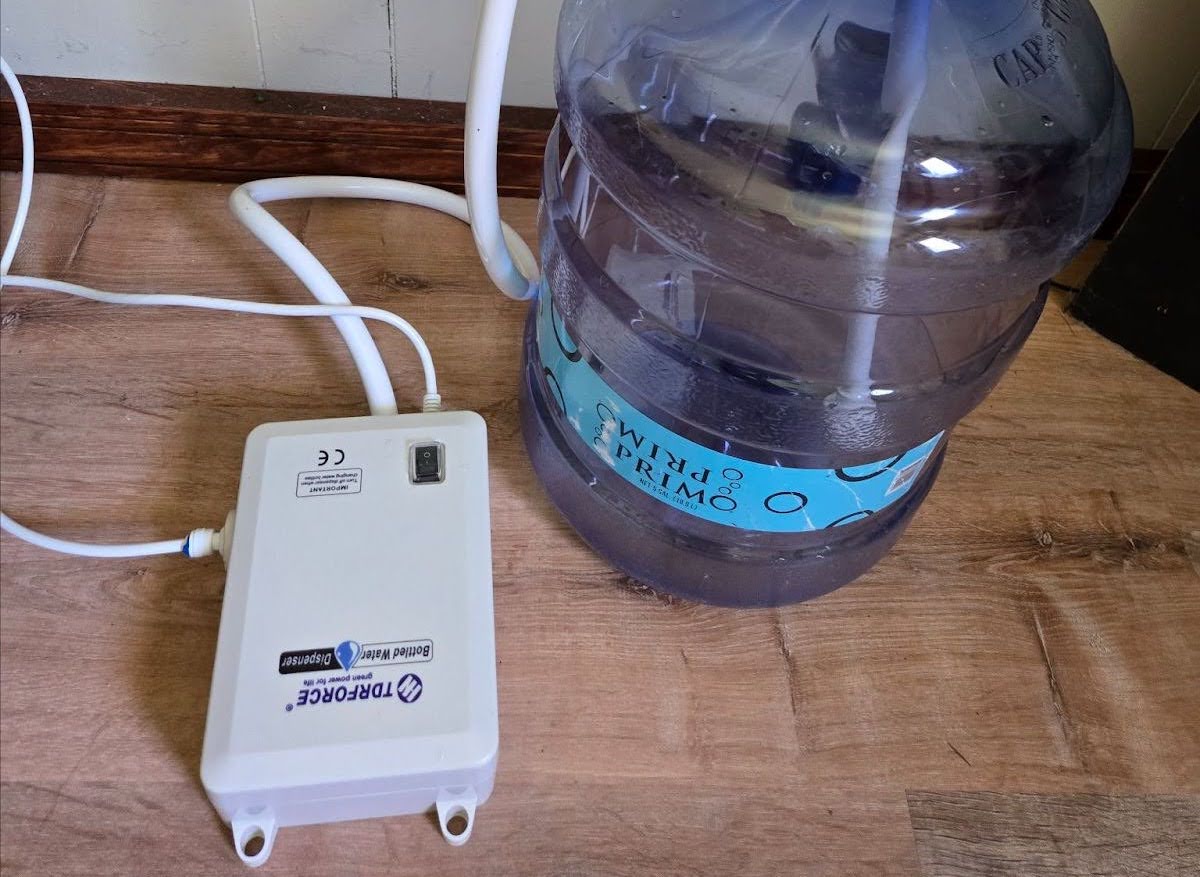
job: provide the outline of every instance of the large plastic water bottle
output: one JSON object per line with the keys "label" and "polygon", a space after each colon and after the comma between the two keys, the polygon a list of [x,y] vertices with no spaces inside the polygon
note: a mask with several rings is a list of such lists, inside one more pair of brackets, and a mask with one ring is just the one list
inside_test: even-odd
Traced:
{"label": "large plastic water bottle", "polygon": [[533,464],[558,508],[595,550],[635,579],[667,592],[725,605],[779,604],[823,594],[863,573],[893,545],[936,480],[952,427],[990,392],[1041,315],[1049,279],[1083,246],[1106,216],[1126,176],[1132,149],[1130,107],[1101,26],[1087,0],[567,0],[560,18],[556,77],[561,123],[546,152],[540,231],[545,283],[527,324],[522,423]]}

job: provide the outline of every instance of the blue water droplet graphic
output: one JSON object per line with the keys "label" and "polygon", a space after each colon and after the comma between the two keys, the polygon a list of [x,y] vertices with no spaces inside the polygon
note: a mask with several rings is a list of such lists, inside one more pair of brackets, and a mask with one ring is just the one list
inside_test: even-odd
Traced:
{"label": "blue water droplet graphic", "polygon": [[361,654],[362,648],[359,643],[352,641],[344,641],[335,648],[335,655],[339,663],[343,670],[349,670],[355,665]]}

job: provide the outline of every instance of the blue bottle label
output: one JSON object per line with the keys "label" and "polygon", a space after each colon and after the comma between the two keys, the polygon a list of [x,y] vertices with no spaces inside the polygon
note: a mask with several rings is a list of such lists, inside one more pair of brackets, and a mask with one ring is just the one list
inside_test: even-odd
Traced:
{"label": "blue bottle label", "polygon": [[849,524],[864,519],[896,502],[909,492],[945,433],[940,433],[916,448],[891,459],[846,469],[805,469],[763,464],[714,451],[668,430],[641,413],[608,385],[584,358],[558,318],[550,293],[544,289],[538,304],[538,346],[547,386],[564,419],[611,469],[640,490],[677,509],[712,522],[746,530],[782,533],[805,532]]}

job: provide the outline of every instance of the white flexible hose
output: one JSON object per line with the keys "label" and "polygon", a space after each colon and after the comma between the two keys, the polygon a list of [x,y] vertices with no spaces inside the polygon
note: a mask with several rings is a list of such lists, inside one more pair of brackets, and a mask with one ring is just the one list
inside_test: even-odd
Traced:
{"label": "white flexible hose", "polygon": [[[277,220],[262,208],[263,204],[301,198],[333,198],[379,200],[401,204],[412,204],[440,212],[463,222],[470,222],[467,199],[442,189],[400,180],[382,180],[365,176],[286,176],[277,179],[253,181],[237,188],[229,197],[229,205],[240,222],[287,265],[319,302],[330,305],[349,304],[346,294],[317,258]],[[362,327],[357,319],[343,319],[340,328],[362,377],[373,414],[395,414],[395,397],[391,397],[391,411],[384,410],[392,388],[371,337],[362,338],[354,326]],[[536,277],[539,265],[528,246],[508,223],[501,221],[497,212],[502,248],[517,271]]]}
{"label": "white flexible hose", "polygon": [[[318,301],[330,305],[350,305],[350,300],[340,286],[318,259],[284,226],[256,202],[308,196],[301,194],[266,197],[272,190],[270,183],[288,181],[265,181],[266,186],[250,183],[235,189],[230,198],[230,205],[236,217],[290,269]],[[334,319],[360,374],[371,413],[375,415],[395,414],[398,410],[395,394],[384,363],[377,347],[361,320],[343,316]]]}
{"label": "white flexible hose", "polygon": [[[496,170],[499,115],[506,64],[517,0],[484,0],[477,37],[466,114],[464,169],[467,198],[414,183],[351,177],[305,177],[263,180],[241,186],[231,194],[230,205],[238,220],[287,265],[322,305],[282,305],[198,296],[109,293],[74,284],[32,277],[8,277],[28,214],[32,190],[34,151],[32,123],[25,95],[9,65],[0,57],[0,70],[14,97],[22,135],[21,189],[14,221],[0,261],[0,282],[66,293],[103,302],[132,305],[205,308],[245,313],[333,318],[359,370],[373,415],[397,412],[396,397],[379,352],[362,319],[382,320],[403,332],[417,350],[425,376],[424,410],[436,410],[441,406],[432,359],[425,341],[408,322],[387,311],[352,306],[341,287],[313,254],[260,205],[274,201],[301,198],[366,198],[414,204],[435,209],[471,224],[478,252],[491,279],[506,295],[523,301],[536,295],[539,268],[527,244],[500,218]],[[91,545],[58,539],[32,531],[0,512],[0,528],[30,543],[58,552],[94,557],[129,557],[180,552],[196,557],[211,553],[221,540],[221,531],[195,530],[187,539],[116,545]]]}
{"label": "white flexible hose", "polygon": [[[0,510],[0,529],[31,544],[50,550],[71,555],[104,558],[125,558],[180,553],[193,558],[205,557],[221,549],[223,542],[223,531],[196,528],[186,538],[143,543],[101,544],[81,543],[49,536],[33,530],[19,523]],[[26,98],[15,75],[6,61],[0,56],[0,72],[12,92],[18,115],[22,144],[21,184],[18,205],[0,263],[0,289],[4,286],[6,278],[11,283],[17,280],[37,280],[30,278],[9,278],[8,272],[21,239],[31,200],[33,175],[34,149],[32,122]]]}
{"label": "white flexible hose", "polygon": [[[260,206],[267,202],[305,198],[360,198],[407,203],[438,210],[470,224],[480,259],[493,282],[506,295],[520,301],[536,295],[539,268],[529,246],[500,217],[497,175],[498,126],[504,80],[517,0],[485,0],[480,17],[472,63],[466,113],[464,163],[466,198],[432,187],[408,182],[358,177],[320,176],[269,179],[247,183],[234,191],[229,201],[237,219],[284,262],[319,301],[328,304],[349,304],[348,297],[327,270],[297,238]],[[336,320],[362,378],[372,414],[396,413],[395,397],[376,346],[360,321],[343,317]]]}
{"label": "white flexible hose", "polygon": [[[411,204],[436,210],[464,221],[469,221],[467,202],[463,197],[440,189],[415,183],[363,177],[305,176],[254,181],[238,187],[230,196],[230,207],[239,221],[285,263],[318,300],[328,305],[349,305],[350,301],[338,283],[308,248],[260,205],[277,201],[314,198],[367,199]],[[391,382],[374,341],[358,318],[342,316],[334,318],[360,373],[372,414],[395,414],[397,407]],[[505,253],[512,252],[522,269],[536,276],[537,264],[530,249],[512,228],[500,221]],[[416,345],[421,336],[405,332]],[[424,340],[419,340],[419,347],[426,350]]]}
{"label": "white flexible hose", "polygon": [[[253,314],[297,317],[350,318],[360,325],[362,319],[378,320],[398,329],[406,335],[416,348],[424,372],[426,387],[423,409],[427,411],[439,410],[440,404],[434,367],[430,353],[423,339],[409,323],[393,313],[381,309],[349,305],[291,305],[173,294],[129,294],[105,292],[61,281],[14,275],[5,277],[8,287],[25,287],[63,293],[106,303],[137,306],[197,308]],[[0,511],[0,528],[31,544],[60,553],[97,558],[126,558],[181,553],[190,558],[200,558],[221,550],[222,531],[196,529],[183,539],[144,543],[110,544],[91,544],[68,541],[40,533],[22,525]]]}
{"label": "white flexible hose", "polygon": [[481,14],[470,75],[466,113],[464,174],[471,226],[479,255],[492,281],[510,298],[524,300],[535,297],[537,289],[537,272],[519,267],[508,245],[499,210],[497,170],[498,129],[501,100],[517,0],[486,0]]}
{"label": "white flexible hose", "polygon": [[6,514],[0,511],[0,528],[16,537],[34,545],[56,552],[79,556],[101,558],[126,558],[183,553],[188,537],[149,543],[111,544],[92,544],[75,542],[45,535],[32,530],[14,521]]}
{"label": "white flexible hose", "polygon": [[[859,281],[859,298],[876,306],[883,304],[881,300],[911,124],[926,88],[930,9],[931,0],[896,0],[889,53],[883,85],[882,106],[895,119],[879,147],[871,175],[873,185],[863,210],[866,242],[862,275]],[[838,394],[841,398],[866,410],[872,406],[871,373],[875,352],[879,313],[863,312],[853,316],[849,325]],[[861,428],[864,420],[857,418],[847,424],[852,428]]]}
{"label": "white flexible hose", "polygon": [[112,543],[104,544],[84,543],[48,536],[33,530],[13,520],[6,514],[0,511],[0,529],[36,546],[60,553],[77,556],[97,558],[127,558],[174,554],[182,554],[191,559],[207,557],[224,551],[224,541],[227,535],[226,531],[203,528],[193,530],[186,537],[147,543]]}
{"label": "white flexible hose", "polygon": [[[56,552],[80,556],[106,558],[123,558],[185,553],[192,537],[153,542],[98,545],[74,542],[45,535],[22,525],[0,510],[0,529],[27,542]],[[0,261],[0,287],[3,286],[20,241],[28,214],[32,191],[34,148],[32,123],[26,97],[9,64],[0,56],[0,73],[10,89],[16,106],[21,134],[22,152],[21,178],[17,209]],[[197,542],[212,545],[215,532],[210,530],[196,530]]]}
{"label": "white flexible hose", "polygon": [[17,207],[12,226],[0,260],[0,287],[3,283],[3,276],[7,274],[15,255],[29,211],[32,191],[34,146],[32,125],[26,97],[12,69],[4,59],[0,56],[0,73],[6,82],[13,97],[17,110],[21,135],[22,151],[21,180]]}
{"label": "white flexible hose", "polygon": [[[464,197],[442,189],[412,182],[366,177],[336,176],[302,176],[254,181],[239,188],[259,203],[299,198],[361,199],[405,203],[436,210],[466,223],[470,222],[468,202]],[[512,260],[523,275],[536,276],[539,270],[535,256],[523,238],[505,222],[500,221],[501,233]]]}

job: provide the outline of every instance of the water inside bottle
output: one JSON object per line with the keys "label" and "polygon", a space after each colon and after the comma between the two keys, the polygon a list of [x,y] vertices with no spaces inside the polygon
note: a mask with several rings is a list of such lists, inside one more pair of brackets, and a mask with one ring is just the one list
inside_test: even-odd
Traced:
{"label": "water inside bottle", "polygon": [[[540,230],[546,287],[529,320],[524,389],[524,426],[534,465],[560,510],[595,548],[636,579],[683,596],[739,605],[787,602],[826,592],[868,569],[894,542],[936,477],[948,431],[993,388],[1035,323],[1045,301],[1045,280],[1086,241],[1111,204],[1129,154],[1129,111],[1089,6],[1066,0],[1044,7],[1068,15],[1010,16],[1004,33],[979,36],[996,21],[969,4],[927,2],[633,4],[615,1],[566,6],[560,26],[559,95],[563,124],[547,147]],[[1080,70],[1108,77],[1077,96]],[[1012,87],[1010,67],[1033,78]]]}

